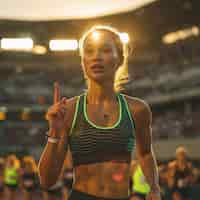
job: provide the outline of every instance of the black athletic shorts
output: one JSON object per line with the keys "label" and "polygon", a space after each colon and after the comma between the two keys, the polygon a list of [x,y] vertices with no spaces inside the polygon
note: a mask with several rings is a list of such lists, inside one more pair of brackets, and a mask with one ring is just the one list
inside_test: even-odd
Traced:
{"label": "black athletic shorts", "polygon": [[135,192],[130,196],[133,197],[137,197],[142,200],[146,200],[146,195],[141,193]]}
{"label": "black athletic shorts", "polygon": [[78,191],[73,189],[70,194],[68,200],[129,200],[129,198],[116,198],[118,199],[114,198],[107,198],[94,196],[89,194]]}
{"label": "black athletic shorts", "polygon": [[5,184],[6,187],[12,190],[16,190],[18,187],[18,185]]}

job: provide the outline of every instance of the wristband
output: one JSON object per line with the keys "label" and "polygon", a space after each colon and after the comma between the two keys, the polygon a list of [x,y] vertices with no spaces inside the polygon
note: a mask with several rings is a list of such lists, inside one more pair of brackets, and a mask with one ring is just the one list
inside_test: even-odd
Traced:
{"label": "wristband", "polygon": [[59,140],[62,138],[60,137],[56,137],[49,135],[49,131],[48,133],[47,131],[45,135],[48,140],[49,137],[52,138]]}
{"label": "wristband", "polygon": [[51,137],[48,137],[47,142],[54,143],[55,143],[55,144],[59,142],[59,139]]}

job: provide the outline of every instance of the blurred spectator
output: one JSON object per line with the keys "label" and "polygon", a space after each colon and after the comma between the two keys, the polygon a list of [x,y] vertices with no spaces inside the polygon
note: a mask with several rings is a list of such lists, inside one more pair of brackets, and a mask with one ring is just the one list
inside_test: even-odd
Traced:
{"label": "blurred spectator", "polygon": [[7,200],[15,200],[16,198],[16,190],[18,189],[19,183],[19,173],[20,163],[16,156],[12,154],[13,155],[9,155],[6,159],[5,170],[4,178],[5,186],[5,196]]}
{"label": "blurred spectator", "polygon": [[37,177],[37,166],[35,161],[33,157],[31,156],[24,156],[22,160],[21,171],[20,176],[20,180],[23,193],[23,199],[26,200],[31,200],[33,196],[35,191],[36,191],[38,182]]}
{"label": "blurred spectator", "polygon": [[175,160],[170,162],[169,165],[169,169],[171,172],[171,180],[170,185],[172,189],[173,192],[172,197],[173,195],[175,199],[187,200],[191,199],[189,197],[189,191],[192,184],[193,178],[193,173],[192,175],[193,169],[192,163],[188,160],[187,150],[183,147],[181,146],[176,149],[176,158]]}

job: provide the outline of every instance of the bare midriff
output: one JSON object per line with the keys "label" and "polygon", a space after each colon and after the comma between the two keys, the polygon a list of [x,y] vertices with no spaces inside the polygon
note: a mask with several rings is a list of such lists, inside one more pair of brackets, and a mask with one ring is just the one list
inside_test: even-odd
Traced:
{"label": "bare midriff", "polygon": [[129,174],[130,168],[128,163],[113,162],[109,161],[110,162],[104,162],[92,164],[82,165],[75,167],[75,178],[73,188],[76,190],[89,194],[100,197],[109,198],[127,198],[128,196],[129,180]]}

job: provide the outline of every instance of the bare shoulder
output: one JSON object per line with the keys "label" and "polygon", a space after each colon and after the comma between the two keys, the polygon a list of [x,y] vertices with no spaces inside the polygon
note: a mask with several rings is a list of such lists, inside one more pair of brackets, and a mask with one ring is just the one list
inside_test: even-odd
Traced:
{"label": "bare shoulder", "polygon": [[76,97],[72,97],[68,99],[67,98],[66,105],[66,111],[67,109],[66,114],[66,126],[69,130],[70,129],[73,121],[74,116],[76,109],[76,105],[78,101],[79,96],[74,96]]}
{"label": "bare shoulder", "polygon": [[131,112],[134,116],[135,117],[144,117],[146,116],[147,118],[151,118],[151,111],[150,107],[145,101],[141,99],[136,97],[132,97],[127,95],[124,95],[125,99],[126,99],[129,106],[129,108]]}
{"label": "bare shoulder", "polygon": [[75,109],[78,98],[78,96],[73,96],[75,97],[72,97],[66,100],[66,105],[67,109],[71,110]]}

